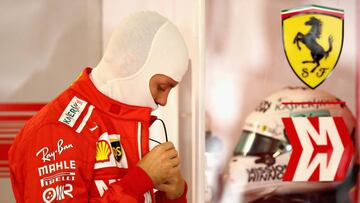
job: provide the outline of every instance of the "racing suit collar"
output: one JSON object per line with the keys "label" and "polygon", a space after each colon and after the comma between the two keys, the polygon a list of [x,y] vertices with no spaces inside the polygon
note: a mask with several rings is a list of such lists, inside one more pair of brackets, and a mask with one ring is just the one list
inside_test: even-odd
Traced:
{"label": "racing suit collar", "polygon": [[72,84],[70,88],[77,92],[81,95],[93,105],[98,109],[114,117],[123,119],[150,122],[151,118],[151,114],[152,108],[148,107],[137,106],[125,104],[112,99],[102,93],[98,90],[90,79],[89,75],[93,68],[87,67],[83,71],[76,81]]}

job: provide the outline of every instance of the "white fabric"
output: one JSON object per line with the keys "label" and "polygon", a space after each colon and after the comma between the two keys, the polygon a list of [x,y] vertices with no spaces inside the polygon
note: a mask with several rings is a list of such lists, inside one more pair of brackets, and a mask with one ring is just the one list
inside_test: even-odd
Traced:
{"label": "white fabric", "polygon": [[150,107],[155,110],[157,105],[151,95],[149,87],[149,82],[152,76],[156,74],[163,74],[179,82],[185,73],[188,67],[188,52],[184,40],[176,27],[164,17],[154,12],[147,11],[134,14],[125,19],[122,23],[113,33],[103,57],[98,66],[92,71],[91,76],[92,80],[97,88],[106,95],[120,102],[132,105]]}

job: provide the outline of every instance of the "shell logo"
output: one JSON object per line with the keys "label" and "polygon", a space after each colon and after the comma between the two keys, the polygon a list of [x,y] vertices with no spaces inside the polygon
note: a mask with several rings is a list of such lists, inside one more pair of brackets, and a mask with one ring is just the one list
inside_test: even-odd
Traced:
{"label": "shell logo", "polygon": [[96,153],[96,161],[99,162],[104,162],[109,161],[111,152],[110,146],[109,145],[106,141],[102,140],[97,142]]}

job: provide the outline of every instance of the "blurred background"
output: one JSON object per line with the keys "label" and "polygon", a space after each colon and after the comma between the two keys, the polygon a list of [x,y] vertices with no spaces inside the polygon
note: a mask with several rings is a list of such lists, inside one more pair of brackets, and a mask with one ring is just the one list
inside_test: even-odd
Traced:
{"label": "blurred background", "polygon": [[[282,40],[282,29],[281,10],[314,4],[344,10],[345,14],[344,29],[344,38],[342,52],[337,65],[332,74],[317,89],[326,91],[345,101],[355,116],[357,111],[356,104],[356,84],[357,65],[359,61],[358,49],[360,43],[358,39],[360,18],[359,13],[360,6],[359,1],[353,0],[346,1],[332,0],[305,0],[301,1],[281,0],[226,1],[212,0],[206,0],[206,84],[205,99],[206,121],[206,202],[245,202],[241,187],[229,192],[230,183],[223,179],[228,170],[235,148],[239,141],[246,117],[259,105],[262,100],[271,94],[287,86],[305,86],[296,76],[288,63],[284,52]],[[248,176],[242,176],[234,182],[247,182]],[[238,165],[242,165],[241,160]],[[282,202],[278,200],[274,202]]]}

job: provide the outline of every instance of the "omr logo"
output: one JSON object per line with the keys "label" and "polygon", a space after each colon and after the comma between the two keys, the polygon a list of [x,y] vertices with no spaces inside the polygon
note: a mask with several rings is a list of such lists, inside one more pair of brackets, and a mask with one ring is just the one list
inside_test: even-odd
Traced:
{"label": "omr logo", "polygon": [[349,133],[345,124],[341,117],[291,117],[289,118],[282,118],[285,128],[288,137],[293,149],[288,165],[283,178],[284,181],[342,181],[345,177],[352,158],[353,148]]}

